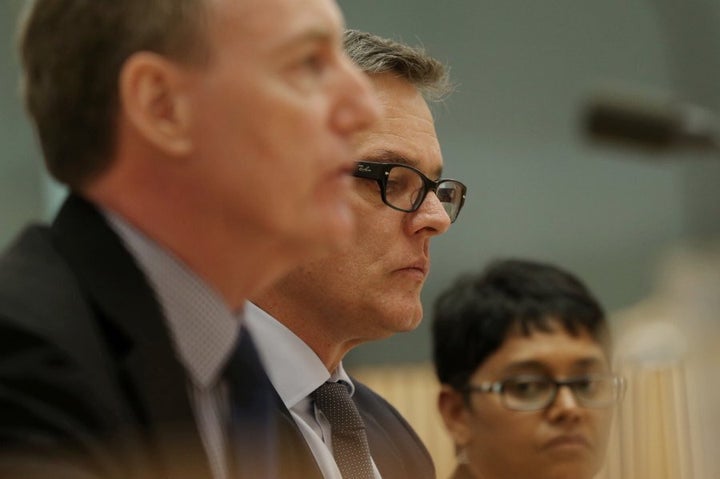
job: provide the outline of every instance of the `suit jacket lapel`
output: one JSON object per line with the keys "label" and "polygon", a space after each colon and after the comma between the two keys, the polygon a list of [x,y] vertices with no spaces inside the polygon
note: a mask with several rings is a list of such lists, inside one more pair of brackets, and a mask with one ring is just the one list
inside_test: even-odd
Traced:
{"label": "suit jacket lapel", "polygon": [[302,433],[298,427],[290,412],[285,405],[279,395],[275,391],[275,398],[279,444],[280,466],[280,478],[285,479],[323,479],[323,476],[317,464],[314,456]]}
{"label": "suit jacket lapel", "polygon": [[408,478],[408,479],[435,478],[435,472],[431,457],[420,440],[409,425],[392,406],[360,382],[354,379],[355,393],[353,398],[365,423],[372,456],[382,476],[395,479]]}
{"label": "suit jacket lapel", "polygon": [[52,227],[57,247],[67,259],[100,316],[101,328],[110,341],[121,338],[126,347],[119,348],[121,374],[125,374],[129,382],[128,400],[134,403],[143,431],[156,451],[157,459],[166,476],[175,478],[194,477],[211,477],[205,454],[194,424],[194,419],[187,392],[185,371],[176,360],[159,304],[145,277],[118,237],[106,223],[104,218],[91,204],[76,196],[69,196]]}
{"label": "suit jacket lapel", "polygon": [[393,440],[388,435],[385,428],[381,425],[371,413],[365,409],[360,408],[361,415],[365,423],[368,440],[372,457],[382,477],[393,478],[398,478],[407,476],[401,455],[395,446]]}

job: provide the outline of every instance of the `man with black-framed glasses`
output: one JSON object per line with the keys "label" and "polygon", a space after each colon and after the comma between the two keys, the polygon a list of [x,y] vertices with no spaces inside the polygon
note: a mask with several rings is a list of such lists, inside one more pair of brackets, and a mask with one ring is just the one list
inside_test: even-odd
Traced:
{"label": "man with black-framed glasses", "polygon": [[608,327],[602,307],[582,283],[570,273],[548,264],[522,260],[506,260],[493,263],[482,274],[463,276],[437,299],[433,324],[433,342],[436,371],[442,385],[438,406],[456,447],[459,465],[451,479],[592,479],[603,465],[614,407],[621,401],[625,387],[624,379],[611,372]]}
{"label": "man with black-framed glasses", "polygon": [[[352,185],[351,204],[358,225],[351,243],[328,257],[301,265],[263,295],[255,297],[247,312],[246,323],[257,343],[269,376],[279,395],[278,413],[286,418],[289,428],[280,476],[307,479],[435,479],[433,460],[413,430],[392,406],[346,373],[341,362],[346,353],[358,344],[416,328],[422,317],[421,290],[429,271],[429,240],[446,232],[461,210],[467,192],[462,182],[442,178],[443,160],[428,101],[447,94],[447,77],[443,65],[426,55],[423,51],[366,33],[350,31],[345,35],[345,48],[354,62],[367,74],[384,110],[380,119],[365,133],[355,135],[353,146],[357,161]],[[336,423],[336,416],[351,418],[357,441],[353,443],[341,432],[346,426]]]}

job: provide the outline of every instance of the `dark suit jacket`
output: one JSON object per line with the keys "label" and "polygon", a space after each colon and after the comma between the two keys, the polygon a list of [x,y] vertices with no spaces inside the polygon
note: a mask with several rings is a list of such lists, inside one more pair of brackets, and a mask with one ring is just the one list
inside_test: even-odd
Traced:
{"label": "dark suit jacket", "polygon": [[[383,479],[435,479],[435,468],[429,453],[415,432],[395,408],[365,385],[353,378],[355,386],[354,400],[365,423],[372,456]],[[281,431],[283,444],[281,448],[282,461],[281,478],[286,479],[322,479],[322,475],[315,461],[311,451],[289,412],[277,396],[277,408],[284,430]]]}
{"label": "dark suit jacket", "polygon": [[[71,195],[50,227],[38,226],[29,227],[0,258],[0,479],[211,479],[211,472],[195,424],[187,393],[185,371],[176,360],[157,298],[131,256],[94,206]],[[434,479],[433,463],[418,437],[394,408],[362,384],[356,383],[356,401],[367,426],[372,453],[384,479]],[[281,429],[278,437],[282,446],[281,479],[321,477],[313,457],[282,401],[276,397]]]}
{"label": "dark suit jacket", "polygon": [[0,258],[0,478],[100,478],[104,479],[157,478],[210,479],[209,467],[196,429],[188,398],[185,372],[176,360],[157,299],[129,253],[93,206],[78,197],[68,198],[51,227],[30,226]]}
{"label": "dark suit jacket", "polygon": [[367,428],[370,447],[373,458],[381,474],[384,479],[432,479],[436,478],[434,465],[430,456],[424,445],[411,427],[394,407],[363,384],[353,379],[356,389],[353,397],[359,409]]}

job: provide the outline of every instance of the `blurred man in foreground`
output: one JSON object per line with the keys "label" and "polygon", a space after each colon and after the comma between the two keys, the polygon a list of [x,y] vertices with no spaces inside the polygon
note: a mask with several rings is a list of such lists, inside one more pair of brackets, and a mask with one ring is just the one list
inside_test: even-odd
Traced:
{"label": "blurred man in foreground", "polygon": [[347,198],[354,163],[349,139],[376,119],[379,109],[366,80],[342,51],[343,20],[334,0],[122,0],[36,0],[31,7],[20,40],[26,102],[37,131],[49,172],[71,192],[51,226],[30,226],[0,259],[0,475],[4,478],[52,477],[57,478],[274,478],[274,427],[266,400],[272,392],[249,335],[241,329],[244,300],[309,255],[324,254],[348,241],[354,222]]}

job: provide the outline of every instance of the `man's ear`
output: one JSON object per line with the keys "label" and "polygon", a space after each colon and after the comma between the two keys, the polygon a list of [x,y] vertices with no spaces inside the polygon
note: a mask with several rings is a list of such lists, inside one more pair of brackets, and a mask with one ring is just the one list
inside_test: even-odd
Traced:
{"label": "man's ear", "polygon": [[446,427],[450,434],[456,447],[464,447],[471,441],[473,433],[470,421],[470,412],[462,394],[447,384],[443,384],[438,397],[438,408]]}
{"label": "man's ear", "polygon": [[187,154],[193,146],[190,130],[192,119],[192,110],[191,99],[187,92],[188,72],[162,56],[149,52],[137,52],[127,59],[122,69],[119,80],[119,93],[120,109],[130,126],[149,143],[173,156],[181,156]]}

